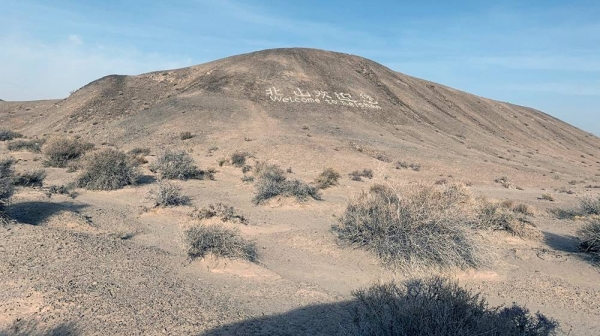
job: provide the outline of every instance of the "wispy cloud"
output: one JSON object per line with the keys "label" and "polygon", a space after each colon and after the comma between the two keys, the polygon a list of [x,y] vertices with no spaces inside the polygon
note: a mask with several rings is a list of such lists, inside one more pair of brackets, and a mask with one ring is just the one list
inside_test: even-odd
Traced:
{"label": "wispy cloud", "polygon": [[0,55],[0,69],[3,79],[0,83],[0,98],[11,100],[26,100],[60,98],[67,96],[69,92],[78,88],[100,77],[111,74],[136,74],[163,69],[176,68],[191,65],[192,59],[153,53],[144,53],[134,48],[120,48],[112,46],[102,46],[98,45],[90,46],[85,45],[77,35],[65,36],[64,40],[56,43],[41,42],[30,37],[20,36],[0,37],[0,44],[2,48]]}

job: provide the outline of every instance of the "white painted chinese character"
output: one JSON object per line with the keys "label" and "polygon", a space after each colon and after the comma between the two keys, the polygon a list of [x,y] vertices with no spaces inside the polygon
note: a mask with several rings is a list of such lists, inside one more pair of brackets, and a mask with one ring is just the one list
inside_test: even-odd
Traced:
{"label": "white painted chinese character", "polygon": [[309,98],[311,97],[310,93],[306,92],[301,92],[303,91],[299,88],[296,88],[298,89],[294,91],[294,94],[298,97],[302,97]]}
{"label": "white painted chinese character", "polygon": [[274,101],[277,100],[279,101],[283,95],[280,92],[276,87],[272,87],[266,90],[266,95],[268,95],[270,99]]}
{"label": "white painted chinese character", "polygon": [[343,101],[350,103],[356,103],[357,101],[352,99],[352,97],[350,94],[344,93],[339,93],[335,92],[335,94],[338,99],[338,100]]}
{"label": "white painted chinese character", "polygon": [[331,98],[328,93],[329,92],[318,90],[313,91],[317,98],[327,99],[331,99]]}
{"label": "white painted chinese character", "polygon": [[364,94],[364,93],[360,95],[361,99],[362,99],[363,103],[374,105],[378,105],[378,103],[374,98],[367,94]]}

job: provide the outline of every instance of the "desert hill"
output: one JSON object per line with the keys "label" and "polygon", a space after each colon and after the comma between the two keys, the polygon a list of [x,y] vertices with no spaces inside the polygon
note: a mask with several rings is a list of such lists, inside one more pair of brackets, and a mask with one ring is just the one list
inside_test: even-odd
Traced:
{"label": "desert hill", "polygon": [[[480,97],[394,71],[363,57],[327,51],[295,48],[267,50],[235,56],[187,68],[160,71],[134,76],[108,75],[77,90],[65,99],[24,102],[0,101],[0,130],[16,138],[0,142],[0,158],[13,157],[15,174],[44,170],[45,178],[38,186],[18,186],[4,213],[16,221],[0,227],[0,335],[24,335],[52,327],[66,335],[140,334],[239,335],[322,335],[347,334],[339,327],[350,319],[356,302],[352,293],[375,283],[407,279],[424,274],[408,274],[386,267],[371,251],[342,245],[331,231],[352,199],[374,186],[451,188],[457,181],[471,197],[464,204],[483,202],[521,210],[532,236],[511,234],[504,231],[478,232],[490,251],[488,267],[447,271],[462,285],[480,292],[495,306],[514,302],[558,320],[565,335],[599,334],[600,289],[597,266],[577,248],[581,218],[562,219],[554,210],[575,208],[584,196],[597,196],[600,185],[600,139],[540,111]],[[63,167],[45,167],[46,155],[35,148],[62,137],[95,144],[83,158],[106,149],[135,150],[142,177],[138,184],[108,191],[69,186],[80,178],[85,160]],[[239,236],[257,245],[258,262],[209,257],[190,259],[184,235],[192,225],[218,225],[237,230]],[[258,188],[258,167],[265,162],[279,165],[284,176],[312,184],[326,166],[339,173],[339,183],[320,191],[322,200],[279,197],[258,205],[253,200]],[[167,148],[186,152],[201,169],[214,168],[214,179],[171,180],[190,203],[165,208],[155,204],[159,175],[150,168]],[[192,214],[218,204],[232,206],[243,221],[227,221],[216,216],[194,220]],[[351,173],[369,170],[371,175],[356,179]],[[240,165],[233,164],[234,153],[245,157]]]}
{"label": "desert hill", "polygon": [[[24,109],[33,116],[14,125],[36,135],[65,132],[119,145],[150,143],[160,146],[168,145],[177,130],[189,130],[215,142],[216,147],[224,139],[243,145],[243,137],[251,138],[262,144],[294,145],[298,142],[317,145],[323,137],[339,148],[346,148],[352,143],[389,156],[427,162],[441,159],[453,161],[452,166],[462,171],[476,163],[492,163],[490,170],[519,169],[534,173],[546,174],[553,171],[586,175],[597,165],[594,159],[581,160],[581,156],[600,155],[600,139],[539,111],[476,96],[396,72],[374,62],[357,56],[311,49],[273,49],[228,58],[188,68],[150,73],[137,76],[107,76],[82,87],[66,99],[52,102],[20,103],[3,103],[0,108],[4,121],[10,124],[15,111]],[[335,155],[333,148],[327,148],[331,155]],[[310,132],[303,131],[301,127],[308,127]]]}

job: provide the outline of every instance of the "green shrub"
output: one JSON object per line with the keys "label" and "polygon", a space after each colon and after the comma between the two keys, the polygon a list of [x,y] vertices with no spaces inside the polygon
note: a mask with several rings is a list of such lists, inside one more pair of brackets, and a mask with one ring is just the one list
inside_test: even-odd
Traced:
{"label": "green shrub", "polygon": [[4,129],[0,129],[0,141],[7,141],[12,140],[16,138],[20,138],[24,136],[23,135],[19,133],[10,130]]}
{"label": "green shrub", "polygon": [[13,184],[19,186],[34,187],[41,187],[46,176],[46,172],[43,170],[37,170],[33,171],[29,171],[22,173],[16,174],[13,178]]}
{"label": "green shrub", "polygon": [[578,235],[581,241],[579,248],[582,252],[589,253],[599,260],[600,260],[600,219],[596,218],[589,221],[578,231]]}
{"label": "green shrub", "polygon": [[317,186],[317,188],[321,189],[325,189],[331,186],[337,185],[338,184],[338,180],[341,176],[339,173],[332,168],[327,168],[322,172],[320,173],[315,182]]}
{"label": "green shrub", "polygon": [[242,238],[237,230],[228,229],[221,225],[196,225],[186,231],[185,235],[188,248],[188,254],[191,258],[204,257],[210,253],[218,257],[222,257],[236,259],[244,259],[253,262],[258,262],[258,253],[255,245]]}
{"label": "green shrub", "polygon": [[84,142],[78,139],[68,138],[55,138],[46,142],[42,149],[42,152],[46,157],[45,165],[52,167],[58,167],[62,168],[67,166],[68,162],[74,160],[78,159],[84,155],[87,151],[91,150],[94,146],[93,144]]}
{"label": "green shrub", "polygon": [[232,221],[238,221],[241,223],[247,223],[247,219],[236,211],[233,206],[231,206],[221,203],[211,204],[206,207],[199,209],[196,208],[191,214],[190,212],[190,217],[200,220],[216,217],[220,218],[223,222]]}
{"label": "green shrub", "polygon": [[120,151],[113,149],[105,149],[91,154],[87,159],[84,165],[84,171],[79,177],[77,181],[77,186],[91,190],[112,190],[119,189],[127,185],[133,185],[137,184],[140,175],[137,169],[137,165],[131,157]]}
{"label": "green shrub", "polygon": [[370,169],[364,169],[361,171],[362,170],[358,170],[354,171],[349,174],[351,180],[356,181],[362,181],[362,177],[372,179],[374,175],[372,170]]}
{"label": "green shrub", "polygon": [[155,162],[150,165],[150,170],[158,174],[160,179],[177,179],[181,180],[194,179],[204,179],[208,173],[198,169],[190,155],[184,151],[167,151],[159,156]]}
{"label": "green shrub", "polygon": [[527,309],[514,304],[510,307],[490,307],[486,301],[480,294],[461,288],[457,283],[441,277],[434,277],[427,279],[408,280],[398,285],[394,283],[375,285],[367,289],[357,291],[353,294],[358,300],[353,318],[354,326],[345,333],[351,335],[396,336],[441,336],[456,335],[467,336],[484,335],[507,336],[519,335],[524,336],[545,336],[556,335],[556,330],[559,326],[558,322],[539,313],[532,315]]}
{"label": "green shrub", "polygon": [[349,202],[345,211],[338,221],[332,228],[341,243],[364,248],[374,252],[385,264],[402,268],[429,266],[440,268],[453,267],[477,267],[484,264],[482,249],[474,237],[470,229],[472,218],[462,205],[469,196],[458,186],[449,186],[438,189],[424,186],[408,187],[400,193],[388,187],[376,185],[368,192],[363,192]]}
{"label": "green shrub", "polygon": [[256,171],[258,179],[256,183],[256,191],[255,196],[253,199],[254,203],[258,205],[270,199],[278,196],[289,197],[294,197],[299,201],[305,201],[310,197],[316,200],[322,200],[318,190],[318,189],[299,180],[288,180],[283,170],[277,165],[262,164],[257,166]]}
{"label": "green shrub", "polygon": [[167,181],[159,181],[157,188],[153,193],[155,203],[155,207],[164,207],[186,205],[190,204],[190,198],[186,196],[181,195],[181,188]]}
{"label": "green shrub", "polygon": [[24,151],[22,150],[29,151],[35,153],[40,153],[42,145],[44,144],[45,140],[31,139],[33,140],[15,140],[8,143],[7,148],[10,151]]}

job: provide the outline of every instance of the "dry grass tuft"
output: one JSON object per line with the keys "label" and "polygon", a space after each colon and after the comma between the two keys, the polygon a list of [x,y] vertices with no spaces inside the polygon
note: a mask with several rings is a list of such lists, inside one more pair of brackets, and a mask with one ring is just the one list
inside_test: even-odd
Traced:
{"label": "dry grass tuft", "polygon": [[247,224],[247,220],[244,216],[240,214],[231,206],[221,203],[211,204],[208,206],[200,209],[196,209],[190,213],[190,217],[200,220],[208,219],[216,217],[220,218],[223,222],[232,221],[237,221],[244,224]]}
{"label": "dry grass tuft", "polygon": [[364,168],[361,172],[361,170],[357,170],[350,173],[349,175],[351,180],[356,181],[362,181],[362,179],[363,177],[371,179],[374,177],[373,170]]}
{"label": "dry grass tuft", "polygon": [[12,140],[16,138],[21,138],[24,136],[21,134],[10,130],[4,129],[0,129],[0,141],[7,141]]}
{"label": "dry grass tuft", "polygon": [[15,140],[8,143],[7,148],[10,151],[27,151],[35,153],[40,153],[42,145],[46,142],[42,139],[33,139],[31,140]]}
{"label": "dry grass tuft", "polygon": [[3,216],[3,210],[8,204],[14,192],[13,180],[13,171],[12,166],[14,163],[14,159],[10,158],[0,160],[0,216]]}
{"label": "dry grass tuft", "polygon": [[153,172],[158,173],[160,179],[177,179],[181,180],[194,179],[203,179],[207,177],[212,179],[212,174],[211,172],[199,170],[194,161],[189,154],[183,151],[167,151],[159,156],[155,162],[150,165],[150,170]]}
{"label": "dry grass tuft", "polygon": [[222,257],[236,259],[242,259],[254,262],[258,262],[258,253],[255,245],[241,237],[238,230],[229,229],[221,225],[196,225],[185,232],[185,236],[188,247],[188,255],[192,258],[204,257],[210,253],[218,257]]}
{"label": "dry grass tuft", "polygon": [[167,181],[163,180],[158,182],[157,189],[151,192],[151,196],[154,200],[155,204],[153,205],[156,207],[165,207],[186,205],[190,205],[190,198],[181,194],[181,188]]}
{"label": "dry grass tuft", "polygon": [[590,219],[578,232],[578,235],[581,241],[579,248],[583,252],[591,254],[597,261],[600,261],[600,218]]}
{"label": "dry grass tuft", "polygon": [[258,163],[255,169],[255,173],[257,177],[255,198],[254,196],[253,201],[257,205],[265,202],[270,199],[280,196],[287,197],[294,197],[299,201],[304,201],[310,198],[317,200],[321,200],[321,196],[318,189],[299,180],[287,180],[285,173],[279,166],[263,163]]}
{"label": "dry grass tuft", "polygon": [[42,187],[45,178],[47,174],[44,170],[36,170],[32,171],[28,171],[23,173],[16,174],[13,178],[13,184],[18,186],[33,187]]}
{"label": "dry grass tuft", "polygon": [[338,184],[338,180],[341,176],[339,173],[332,168],[327,168],[322,172],[321,172],[317,178],[316,177],[315,183],[319,189],[325,189],[331,186],[337,185]]}

